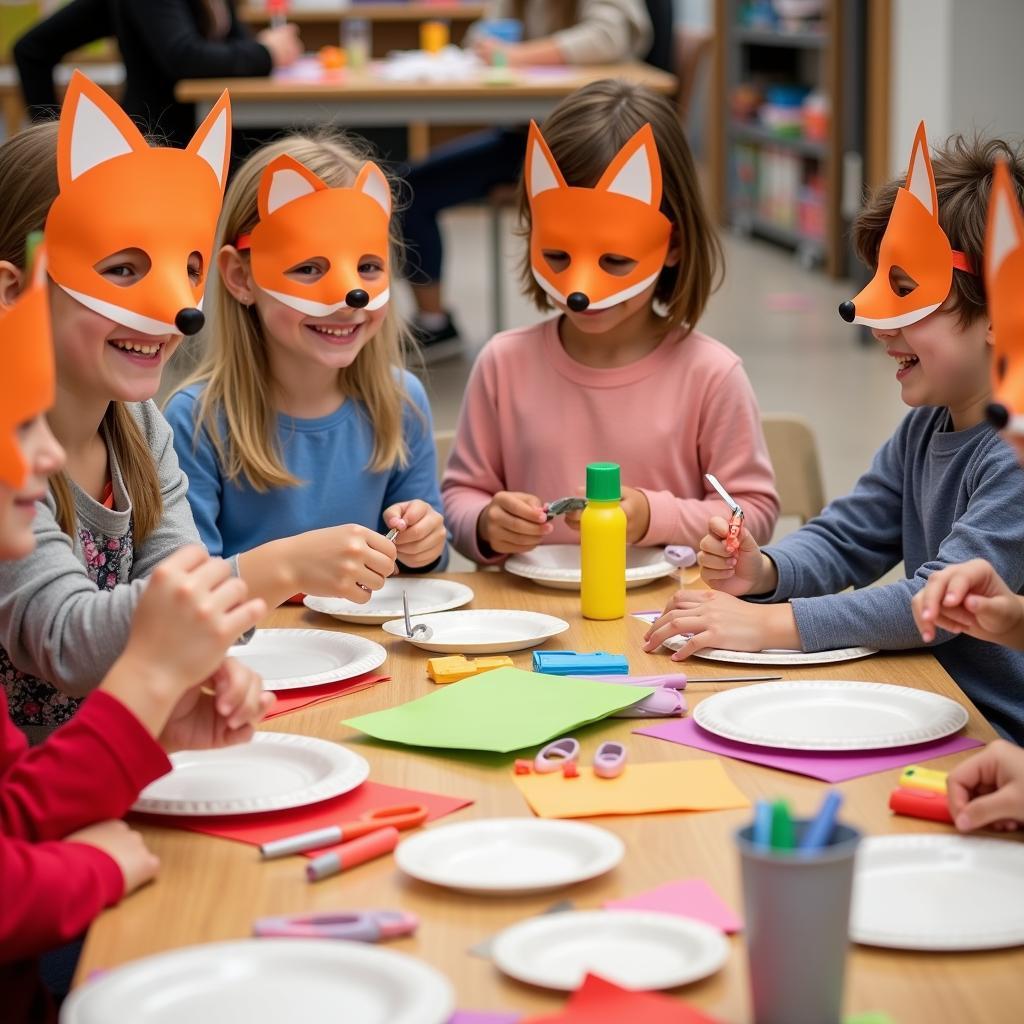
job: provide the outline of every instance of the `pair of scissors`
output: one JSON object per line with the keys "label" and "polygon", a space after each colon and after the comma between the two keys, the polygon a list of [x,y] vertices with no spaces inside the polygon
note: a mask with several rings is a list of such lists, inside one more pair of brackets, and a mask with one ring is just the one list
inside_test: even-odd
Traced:
{"label": "pair of scissors", "polygon": [[259,847],[262,859],[267,860],[331,846],[352,840],[387,827],[404,830],[420,826],[426,821],[429,813],[427,806],[418,804],[388,806],[367,811],[354,820],[325,828],[310,831],[264,843]]}
{"label": "pair of scissors", "polygon": [[[386,540],[393,542],[400,532],[398,528],[391,528],[385,535]],[[372,593],[370,588],[361,583],[357,583],[357,586],[365,592]]]}
{"label": "pair of scissors", "polygon": [[432,636],[432,628],[426,624],[420,623],[414,626],[411,622],[407,594],[403,589],[402,600],[403,598],[403,609],[406,633],[407,637],[414,640],[429,640]]}
{"label": "pair of scissors", "polygon": [[549,521],[557,516],[565,514],[570,512],[581,511],[586,508],[587,502],[585,498],[577,497],[566,497],[547,503],[545,510],[546,514],[546,520]]}
{"label": "pair of scissors", "polygon": [[338,939],[352,941],[373,942],[410,935],[416,931],[420,919],[415,915],[404,911],[372,910],[348,912],[328,912],[265,917],[253,922],[253,935],[257,937],[278,937]]}
{"label": "pair of scissors", "polygon": [[744,518],[743,509],[739,506],[714,475],[708,473],[704,476],[730,509],[731,513],[725,545],[727,552],[733,554],[738,550],[740,542],[740,532]]}

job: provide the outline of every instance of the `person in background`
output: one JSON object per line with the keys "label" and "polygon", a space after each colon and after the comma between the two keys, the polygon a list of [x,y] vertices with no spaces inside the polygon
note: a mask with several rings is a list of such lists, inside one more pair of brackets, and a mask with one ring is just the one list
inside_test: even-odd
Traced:
{"label": "person in background", "polygon": [[[411,168],[407,178],[413,197],[404,215],[403,229],[409,254],[407,271],[418,310],[413,326],[428,362],[458,354],[461,347],[454,321],[444,305],[442,289],[443,247],[437,216],[447,208],[486,197],[497,186],[515,184],[520,174],[526,141],[526,128],[494,129],[464,137],[438,148],[423,162]],[[492,17],[516,17],[523,21],[525,41],[514,44],[500,42],[476,31],[474,49],[489,64],[500,50],[510,65],[611,64],[644,58],[651,46],[654,33],[645,0],[580,0],[573,2],[538,0],[499,0],[492,10]]]}
{"label": "person in background", "polygon": [[144,130],[182,148],[189,142],[195,126],[194,106],[177,102],[173,92],[180,79],[268,76],[274,68],[290,65],[303,53],[295,24],[268,28],[253,36],[238,16],[236,0],[73,0],[22,36],[13,47],[25,101],[33,120],[48,119],[60,112],[53,81],[53,69],[66,54],[96,40],[116,35],[126,74],[122,107]]}

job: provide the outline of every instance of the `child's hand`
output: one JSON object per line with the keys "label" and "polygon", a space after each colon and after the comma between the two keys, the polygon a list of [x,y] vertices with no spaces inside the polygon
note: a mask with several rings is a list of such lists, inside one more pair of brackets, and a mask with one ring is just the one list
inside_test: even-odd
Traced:
{"label": "child's hand", "polygon": [[976,559],[959,565],[951,566],[931,574],[924,587],[912,598],[912,611],[923,640],[928,643],[934,640],[937,628],[954,633],[965,633],[980,640],[1017,646],[1024,638],[1024,603],[1003,581],[987,561]]}
{"label": "child's hand", "polygon": [[[622,486],[621,506],[627,519],[627,544],[636,544],[647,534],[650,524],[650,506],[646,495],[641,491],[632,487]],[[583,510],[573,510],[565,514],[564,521],[569,528],[579,532]],[[585,496],[585,487],[579,487],[576,492],[581,497]]]}
{"label": "child's hand", "polygon": [[761,551],[747,528],[741,528],[739,548],[731,554],[726,547],[730,524],[723,518],[716,516],[709,519],[708,534],[701,540],[698,561],[701,567],[701,576],[712,589],[735,596],[741,596],[751,593],[765,593],[775,589],[777,585],[777,575],[773,563]]}
{"label": "child's hand", "polygon": [[968,831],[984,827],[1005,831],[1016,831],[1024,821],[1024,749],[1002,740],[997,740],[980,752],[960,764],[950,772],[947,780],[949,809],[959,831]]}
{"label": "child's hand", "polygon": [[220,664],[227,649],[266,613],[264,601],[249,599],[246,583],[232,574],[230,564],[219,558],[211,558],[202,547],[190,545],[180,549],[159,564],[148,579],[146,588],[133,615],[131,631],[122,658],[139,669],[140,676],[134,685],[142,687],[146,677],[160,680],[171,707],[186,690],[210,676]]}
{"label": "child's hand", "polygon": [[206,688],[197,686],[184,695],[172,712],[159,740],[166,751],[201,749],[222,747],[248,742],[252,737],[255,728],[277,700],[274,694],[263,690],[263,682],[259,675],[239,661],[227,658],[206,683],[213,689],[213,697],[201,691]]}
{"label": "child's hand", "polygon": [[399,561],[411,568],[429,565],[437,560],[443,552],[447,539],[444,518],[425,501],[415,499],[407,502],[396,503],[384,511],[383,519],[387,526],[400,531],[394,541]]}
{"label": "child's hand", "polygon": [[492,500],[481,512],[477,522],[478,537],[494,552],[502,554],[528,553],[539,545],[542,538],[552,532],[554,526],[546,520],[546,515],[539,497],[525,493],[501,491],[495,494]]}
{"label": "child's hand", "polygon": [[154,878],[159,868],[159,860],[145,845],[142,836],[119,820],[108,820],[90,826],[67,836],[64,841],[88,845],[103,851],[117,863],[124,879],[124,895],[128,895]]}
{"label": "child's hand", "polygon": [[743,651],[758,651],[768,648],[800,648],[799,634],[789,604],[769,605],[753,605],[727,594],[715,592],[680,590],[673,596],[661,617],[652,624],[645,635],[644,651],[652,653],[666,640],[679,634],[690,635],[691,639],[672,655],[672,660],[680,661],[705,648],[720,648]]}
{"label": "child's hand", "polygon": [[289,588],[293,592],[339,597],[361,604],[369,601],[369,592],[379,590],[386,579],[394,573],[397,554],[396,546],[382,535],[360,525],[350,524],[311,531],[289,539],[287,549],[293,575]]}

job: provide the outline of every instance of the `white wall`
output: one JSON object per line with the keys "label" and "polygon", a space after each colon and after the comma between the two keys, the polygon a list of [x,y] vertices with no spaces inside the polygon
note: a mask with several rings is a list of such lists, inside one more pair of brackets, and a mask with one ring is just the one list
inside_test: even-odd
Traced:
{"label": "white wall", "polygon": [[980,133],[1019,137],[1024,133],[1024,6],[1021,0],[893,0],[889,160],[892,175],[905,170],[916,124],[924,118],[932,144],[953,133]]}

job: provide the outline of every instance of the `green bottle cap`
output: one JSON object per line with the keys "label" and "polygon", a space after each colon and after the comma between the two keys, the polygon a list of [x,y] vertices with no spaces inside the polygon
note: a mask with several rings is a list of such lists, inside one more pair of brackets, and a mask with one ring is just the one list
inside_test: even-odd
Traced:
{"label": "green bottle cap", "polygon": [[589,501],[621,501],[620,468],[618,464],[603,462],[588,464],[586,472],[586,496]]}

